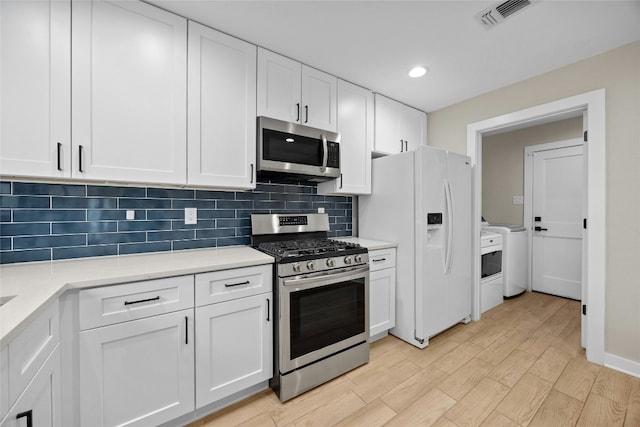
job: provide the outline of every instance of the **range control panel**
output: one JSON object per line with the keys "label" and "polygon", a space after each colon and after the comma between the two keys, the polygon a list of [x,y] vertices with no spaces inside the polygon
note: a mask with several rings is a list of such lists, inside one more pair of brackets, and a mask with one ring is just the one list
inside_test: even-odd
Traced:
{"label": "range control panel", "polygon": [[308,225],[308,221],[307,216],[303,215],[299,216],[285,216],[279,217],[279,225],[282,226],[291,226]]}

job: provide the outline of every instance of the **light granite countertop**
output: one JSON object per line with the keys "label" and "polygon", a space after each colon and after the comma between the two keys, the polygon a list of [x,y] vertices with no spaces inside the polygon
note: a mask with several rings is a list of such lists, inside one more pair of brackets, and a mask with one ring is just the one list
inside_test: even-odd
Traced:
{"label": "light granite countertop", "polygon": [[57,261],[38,262],[0,266],[0,297],[16,296],[0,307],[0,347],[5,346],[14,337],[51,302],[70,289],[78,289],[206,272],[220,270],[273,263],[274,259],[266,254],[245,246],[187,250],[182,251]]}
{"label": "light granite countertop", "polygon": [[341,237],[335,239],[337,240],[344,241],[358,244],[366,248],[371,251],[372,250],[392,248],[398,247],[397,243],[386,242],[373,240],[368,239],[359,237]]}

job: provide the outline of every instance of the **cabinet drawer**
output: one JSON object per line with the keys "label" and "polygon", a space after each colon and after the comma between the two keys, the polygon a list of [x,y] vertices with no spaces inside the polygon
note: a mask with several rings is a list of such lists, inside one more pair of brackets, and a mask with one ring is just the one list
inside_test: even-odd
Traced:
{"label": "cabinet drawer", "polygon": [[259,294],[272,291],[272,276],[273,268],[271,264],[258,266],[218,271],[209,273],[197,274],[195,277],[196,306],[200,306]]}
{"label": "cabinet drawer", "polygon": [[369,251],[370,271],[375,271],[396,266],[396,248],[388,248],[386,249],[381,249]]}
{"label": "cabinet drawer", "polygon": [[9,405],[13,404],[23,391],[46,360],[59,341],[59,314],[58,301],[52,304],[32,322],[28,325],[26,329],[10,342],[8,347],[9,375]]}
{"label": "cabinet drawer", "polygon": [[79,321],[80,329],[83,330],[176,311],[193,307],[194,296],[193,279],[192,275],[110,286],[79,291]]}

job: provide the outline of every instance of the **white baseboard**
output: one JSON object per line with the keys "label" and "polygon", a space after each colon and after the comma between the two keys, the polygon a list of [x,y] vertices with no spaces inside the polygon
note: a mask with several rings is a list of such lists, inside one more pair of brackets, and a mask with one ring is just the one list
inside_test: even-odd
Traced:
{"label": "white baseboard", "polygon": [[604,365],[609,368],[640,378],[640,362],[637,362],[620,357],[609,353],[605,353],[604,358]]}

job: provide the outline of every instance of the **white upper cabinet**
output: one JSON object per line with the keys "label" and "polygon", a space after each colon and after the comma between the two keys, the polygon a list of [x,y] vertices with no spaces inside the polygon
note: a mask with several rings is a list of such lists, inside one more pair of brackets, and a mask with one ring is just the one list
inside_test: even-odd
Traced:
{"label": "white upper cabinet", "polygon": [[300,123],[307,126],[328,130],[335,132],[337,128],[337,78],[331,75],[304,65],[302,65],[302,93],[301,104]]}
{"label": "white upper cabinet", "polygon": [[186,82],[187,24],[186,19],[141,2],[77,1],[72,4],[72,73],[73,77],[72,104],[73,176],[87,179],[166,183],[186,183]]}
{"label": "white upper cabinet", "polygon": [[70,36],[70,1],[1,1],[0,6],[0,174],[5,175],[44,177],[69,177],[71,173],[70,130]]}
{"label": "white upper cabinet", "polygon": [[368,90],[339,79],[338,84],[338,105],[337,109],[338,119],[338,131],[341,135],[340,148],[340,166],[341,176],[334,180],[318,183],[318,193],[345,194],[371,194],[371,152],[373,148],[374,130],[374,109],[373,94]]}
{"label": "white upper cabinet", "polygon": [[188,184],[230,188],[249,189],[255,188],[256,122],[256,46],[190,21],[189,26],[188,105]]}
{"label": "white upper cabinet", "polygon": [[337,78],[333,76],[267,50],[258,48],[258,74],[257,115],[269,117],[335,132],[337,128],[336,124],[337,118]]}
{"label": "white upper cabinet", "polygon": [[378,94],[375,94],[375,137],[374,152],[381,154],[393,154],[411,150],[416,148],[421,145],[426,145],[427,120],[426,113],[420,111]]}
{"label": "white upper cabinet", "polygon": [[299,123],[300,119],[301,97],[301,63],[258,47],[258,72],[257,83],[258,87],[257,100],[257,115],[270,117],[285,121]]}
{"label": "white upper cabinet", "polygon": [[403,105],[402,114],[400,118],[400,129],[405,142],[405,151],[410,150],[414,150],[422,145],[427,145],[427,116],[424,112]]}

